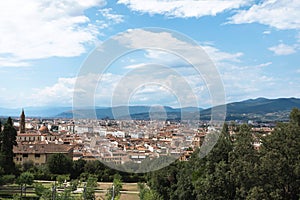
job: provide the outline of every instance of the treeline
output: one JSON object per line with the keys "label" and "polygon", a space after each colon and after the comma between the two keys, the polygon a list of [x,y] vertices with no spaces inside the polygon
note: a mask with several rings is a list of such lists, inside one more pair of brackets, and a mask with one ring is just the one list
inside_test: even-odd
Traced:
{"label": "treeline", "polygon": [[123,182],[139,182],[144,181],[144,176],[141,174],[132,173],[128,173],[116,170],[108,167],[98,160],[92,161],[86,161],[82,159],[76,160],[78,161],[73,161],[68,157],[63,154],[53,154],[49,159],[46,165],[42,166],[36,166],[32,164],[34,163],[28,162],[24,163],[22,169],[23,171],[27,171],[33,174],[35,179],[40,180],[55,180],[58,175],[66,175],[70,177],[70,179],[81,179],[85,180],[92,175],[97,177],[97,181],[106,182],[113,182],[115,174],[119,174],[121,177]]}
{"label": "treeline", "polygon": [[[187,162],[176,162],[169,166],[158,171],[152,172],[147,175],[147,185],[140,184],[140,199],[145,200],[182,200],[203,199],[207,200],[224,199],[279,199],[300,200],[300,111],[297,109],[293,109],[290,115],[290,123],[279,123],[271,134],[266,136],[251,133],[251,128],[246,125],[237,126],[236,135],[229,135],[228,126],[224,125],[221,135],[218,142],[206,157],[200,159],[199,152],[195,152],[191,159]],[[260,150],[256,150],[253,145],[256,139],[261,142]]]}
{"label": "treeline", "polygon": [[0,180],[0,184],[12,183],[18,176],[24,172],[29,172],[33,175],[35,180],[57,180],[57,176],[63,175],[69,179],[74,180],[76,179],[85,181],[91,176],[96,177],[97,181],[106,182],[112,182],[116,174],[120,175],[123,182],[144,182],[144,174],[129,173],[118,171],[110,168],[105,165],[101,162],[97,160],[93,161],[87,161],[80,159],[76,161],[71,161],[73,160],[63,154],[53,154],[49,159],[45,165],[36,166],[32,161],[27,161],[21,166],[16,166],[15,173],[1,173]]}

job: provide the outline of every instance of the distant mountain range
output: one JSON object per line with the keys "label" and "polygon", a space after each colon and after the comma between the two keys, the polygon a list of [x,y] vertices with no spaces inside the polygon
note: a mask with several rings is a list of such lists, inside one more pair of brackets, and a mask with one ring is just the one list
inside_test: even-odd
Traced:
{"label": "distant mountain range", "polygon": [[[226,120],[246,120],[267,121],[287,121],[289,118],[289,114],[292,109],[296,107],[300,109],[300,99],[296,98],[282,98],[274,99],[259,98],[255,99],[251,99],[239,102],[229,103],[226,105],[227,109],[226,115]],[[201,111],[201,117],[206,118],[211,114],[211,108]]]}
{"label": "distant mountain range", "polygon": [[[282,98],[274,99],[259,98],[255,99],[251,99],[239,102],[230,103],[226,104],[227,112],[226,120],[241,120],[270,121],[283,121],[288,120],[289,113],[293,107],[300,108],[300,99],[294,98]],[[164,116],[168,119],[180,120],[182,113],[186,116],[195,116],[200,111],[201,120],[209,120],[211,116],[211,108],[205,109],[193,107],[179,108],[174,108],[166,106],[162,107],[140,106],[120,106],[115,108],[107,107],[96,107],[95,111],[98,119],[106,118],[111,119],[117,118],[118,119],[143,119],[147,120],[156,116]],[[73,111],[71,107],[28,107],[25,110],[26,116],[37,117],[73,118],[73,113],[78,118],[88,118],[92,110],[88,108]],[[21,112],[21,109],[10,109],[0,108],[0,116],[19,116]]]}

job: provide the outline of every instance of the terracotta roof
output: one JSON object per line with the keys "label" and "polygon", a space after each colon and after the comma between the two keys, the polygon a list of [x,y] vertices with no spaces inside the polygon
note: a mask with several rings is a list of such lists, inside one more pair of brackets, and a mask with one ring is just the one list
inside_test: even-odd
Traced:
{"label": "terracotta roof", "polygon": [[56,144],[26,144],[18,143],[18,146],[14,146],[13,151],[15,153],[67,153],[71,150],[73,150],[73,146],[72,145]]}

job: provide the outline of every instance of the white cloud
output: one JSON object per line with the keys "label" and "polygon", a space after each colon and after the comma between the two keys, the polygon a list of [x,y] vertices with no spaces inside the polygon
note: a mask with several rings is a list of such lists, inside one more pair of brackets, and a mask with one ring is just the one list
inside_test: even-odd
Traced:
{"label": "white cloud", "polygon": [[256,67],[265,67],[269,66],[273,64],[272,62],[267,62],[265,63],[260,64]]}
{"label": "white cloud", "polygon": [[35,89],[34,92],[29,98],[33,104],[34,105],[63,105],[71,105],[72,103],[72,98],[74,90],[74,86],[76,79],[77,78],[59,78],[57,82],[54,85],[45,87],[46,88],[39,89]]}
{"label": "white cloud", "polygon": [[271,34],[271,31],[267,30],[263,32],[264,35],[268,35]]}
{"label": "white cloud", "polygon": [[249,4],[249,0],[215,0],[211,1],[203,0],[149,0],[145,1],[137,0],[119,0],[118,3],[127,5],[131,9],[143,13],[156,14],[160,14],[172,17],[178,17],[182,18],[195,17],[197,18],[210,15],[214,16],[227,10],[235,9]]}
{"label": "white cloud", "polygon": [[280,44],[276,46],[273,46],[269,48],[268,49],[273,52],[277,55],[289,55],[295,53],[296,53],[296,47],[294,46],[292,46],[284,44]]}
{"label": "white cloud", "polygon": [[[34,89],[33,94],[27,98],[29,101],[31,106],[59,105],[68,106],[72,105],[74,96],[75,88],[77,95],[81,95],[85,98],[82,99],[83,104],[81,105],[84,106],[87,104],[84,104],[86,98],[95,98],[96,102],[102,105],[109,105],[112,95],[113,89],[120,79],[121,77],[117,75],[109,73],[106,73],[101,76],[97,74],[88,74],[84,76],[79,77],[63,78],[59,78],[55,84],[42,88],[38,88]],[[98,85],[96,91],[91,91],[90,88],[94,87]]]}
{"label": "white cloud", "polygon": [[[35,0],[20,1],[16,0],[0,1],[0,61],[6,59],[8,62],[0,62],[1,66],[14,66],[18,64],[22,66],[31,64],[25,60],[46,58],[55,56],[62,57],[67,57],[78,56],[86,51],[85,45],[93,43],[99,33],[98,29],[91,23],[89,18],[83,13],[87,9],[96,6],[104,6],[104,0],[88,0],[84,1],[68,0],[47,0],[43,1]],[[6,56],[2,56],[4,53]]]}
{"label": "white cloud", "polygon": [[147,65],[146,63],[141,63],[137,64],[134,64],[123,67],[126,69],[136,69],[141,68]]}
{"label": "white cloud", "polygon": [[238,24],[247,23],[253,23],[255,22],[263,24],[274,27],[278,29],[300,29],[300,0],[266,0],[261,3],[253,5],[247,10],[241,10],[236,14],[230,18],[230,23]]}
{"label": "white cloud", "polygon": [[112,8],[106,8],[99,10],[99,11],[103,17],[104,17],[108,20],[110,20],[114,23],[116,24],[120,23],[124,21],[124,16],[122,15],[112,13]]}
{"label": "white cloud", "polygon": [[222,51],[219,49],[213,46],[211,46],[205,45],[207,46],[202,46],[202,47],[206,52],[216,63],[225,62],[240,62],[240,59],[242,55],[243,57],[243,53],[239,52],[235,53],[230,53]]}
{"label": "white cloud", "polygon": [[0,68],[1,66],[10,67],[23,67],[30,66],[30,63],[25,61],[22,61],[18,59],[9,57],[8,59],[5,55],[5,57],[1,57],[1,54],[0,56]]}

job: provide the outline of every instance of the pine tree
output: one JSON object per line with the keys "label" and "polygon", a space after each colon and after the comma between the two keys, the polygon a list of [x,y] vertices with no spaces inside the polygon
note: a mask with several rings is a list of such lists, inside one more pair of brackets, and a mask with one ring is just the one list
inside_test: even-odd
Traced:
{"label": "pine tree", "polygon": [[234,195],[235,191],[234,190],[233,185],[230,174],[230,170],[229,155],[232,151],[233,148],[231,136],[229,135],[228,128],[227,124],[224,124],[222,132],[217,143],[205,158],[201,159],[202,163],[202,167],[200,163],[200,168],[195,170],[199,172],[198,173],[197,177],[194,183],[196,189],[195,192],[197,195],[197,199],[212,199],[210,200],[219,199],[232,199]]}
{"label": "pine tree", "polygon": [[290,123],[279,123],[271,134],[267,136],[262,138],[261,159],[261,180],[260,187],[264,189],[261,192],[270,199],[293,199],[298,200],[300,197],[300,138],[300,111],[297,109],[293,109],[290,116]]}
{"label": "pine tree", "polygon": [[258,160],[258,152],[254,149],[253,142],[254,144],[254,139],[251,133],[251,128],[245,124],[240,126],[239,132],[235,136],[234,147],[229,159],[230,161],[231,178],[234,184],[235,190],[235,195],[234,199],[246,199],[251,188],[255,186],[257,182],[257,173],[259,165]]}

